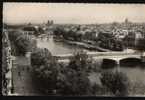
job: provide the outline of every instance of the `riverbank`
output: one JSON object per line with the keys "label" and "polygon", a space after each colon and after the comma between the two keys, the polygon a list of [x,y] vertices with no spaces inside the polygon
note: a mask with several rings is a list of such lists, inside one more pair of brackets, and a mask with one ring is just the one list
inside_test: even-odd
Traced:
{"label": "riverbank", "polygon": [[77,46],[81,48],[83,48],[89,50],[96,50],[100,52],[110,52],[113,50],[105,49],[100,47],[95,45],[95,46],[92,44],[91,44],[84,42],[73,41],[64,39],[54,39],[56,43],[57,42],[62,42],[66,43],[70,45]]}

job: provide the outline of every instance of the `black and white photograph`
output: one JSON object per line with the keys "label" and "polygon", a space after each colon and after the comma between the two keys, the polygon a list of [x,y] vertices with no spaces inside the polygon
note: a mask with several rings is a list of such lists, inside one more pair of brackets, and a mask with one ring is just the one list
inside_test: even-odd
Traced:
{"label": "black and white photograph", "polygon": [[90,3],[51,3],[29,2],[3,2],[2,37],[2,94],[5,96],[86,96],[119,97],[138,96],[145,97],[145,4],[124,4]]}

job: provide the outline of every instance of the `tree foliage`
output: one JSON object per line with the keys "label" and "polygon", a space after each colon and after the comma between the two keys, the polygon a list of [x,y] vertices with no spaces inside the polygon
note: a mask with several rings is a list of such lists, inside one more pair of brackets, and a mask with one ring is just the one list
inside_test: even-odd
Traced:
{"label": "tree foliage", "polygon": [[[56,60],[52,57],[51,56],[51,55],[47,49],[39,49],[32,53],[31,58],[32,56],[31,60],[33,67],[33,71],[35,74],[35,76],[37,79],[35,83],[39,85],[36,86],[41,86],[41,90],[42,89],[44,93],[48,94],[63,95],[88,95],[92,93],[92,87],[88,78],[86,71],[82,70],[79,70],[73,67],[69,64],[70,65],[62,65],[58,64]],[[78,54],[77,53],[74,57],[78,60],[80,58]],[[85,58],[82,53],[82,59],[83,61],[87,58]],[[83,64],[82,63],[82,68],[81,69],[83,68]],[[81,65],[78,65],[79,68]]]}
{"label": "tree foliage", "polygon": [[138,50],[145,51],[145,38],[141,39],[139,39],[137,44],[136,47]]}
{"label": "tree foliage", "polygon": [[98,45],[103,48],[112,50],[117,51],[122,51],[123,49],[123,45],[121,41],[115,39],[114,35],[109,33],[100,33],[102,32],[99,33],[97,39],[98,37],[97,41]]}
{"label": "tree foliage", "polygon": [[100,79],[103,86],[107,87],[114,95],[120,96],[124,96],[128,94],[129,81],[127,75],[122,72],[117,72],[119,71],[114,72],[108,71],[104,71],[106,72],[102,72],[101,75]]}
{"label": "tree foliage", "polygon": [[52,57],[51,52],[50,54],[49,50],[44,48],[45,49],[38,48],[33,52],[31,54],[31,64],[34,66],[39,66],[47,64],[48,62],[52,62],[50,60]]}
{"label": "tree foliage", "polygon": [[54,92],[52,91],[56,89],[57,78],[59,69],[59,68],[58,64],[55,59],[51,56],[51,54],[48,49],[44,49],[38,48],[33,52],[32,51],[31,58],[32,69],[34,76],[33,78],[35,78],[37,83],[35,84],[40,88],[42,88],[42,92],[46,93],[51,94]]}
{"label": "tree foliage", "polygon": [[87,67],[88,57],[86,53],[87,52],[79,51],[75,53],[74,54],[73,58],[70,59],[69,67],[77,71],[80,70],[78,71],[85,70],[88,66]]}
{"label": "tree foliage", "polygon": [[72,59],[70,59],[70,63],[65,67],[64,66],[61,70],[60,68],[60,72],[58,77],[58,81],[57,85],[58,93],[62,95],[91,95],[95,92],[94,91],[91,84],[89,79],[88,76],[88,64],[89,66],[88,60],[89,62],[88,57],[86,53],[82,51],[80,51],[75,53]]}
{"label": "tree foliage", "polygon": [[22,36],[19,36],[15,42],[15,45],[18,50],[17,50],[19,54],[25,55],[26,52],[31,51],[33,44],[30,43],[32,43],[30,39],[26,36],[24,35],[20,35]]}
{"label": "tree foliage", "polygon": [[16,55],[25,55],[26,52],[34,50],[36,47],[36,40],[32,40],[31,38],[19,31],[11,31],[13,32],[9,32],[9,38],[11,42],[12,48],[12,53]]}
{"label": "tree foliage", "polygon": [[6,55],[6,51],[4,47],[2,50],[3,57],[2,55],[2,93],[3,95],[7,95],[8,91],[7,87],[8,83],[8,79],[6,77],[6,72],[7,74],[9,70],[8,67]]}
{"label": "tree foliage", "polygon": [[83,95],[92,95],[93,91],[92,93],[92,87],[90,83],[90,81],[87,76],[86,73],[87,72],[81,71],[77,71],[73,69],[69,68],[64,69],[66,70],[65,73],[61,73],[62,75],[59,79],[57,83],[58,94],[65,95],[71,95],[75,96],[78,95],[76,96]]}

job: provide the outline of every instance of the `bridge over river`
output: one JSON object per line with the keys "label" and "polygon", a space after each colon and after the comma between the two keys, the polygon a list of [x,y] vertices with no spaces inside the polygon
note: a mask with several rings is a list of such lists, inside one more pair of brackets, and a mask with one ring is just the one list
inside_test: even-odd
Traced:
{"label": "bridge over river", "polygon": [[[107,59],[116,61],[117,64],[121,63],[120,62],[120,60],[131,58],[136,59],[142,60],[140,61],[145,62],[145,52],[87,52],[88,57],[92,57],[94,59]],[[73,57],[73,54],[63,54],[59,55],[55,55],[53,56],[57,58],[56,59],[60,62],[69,62],[69,59]]]}

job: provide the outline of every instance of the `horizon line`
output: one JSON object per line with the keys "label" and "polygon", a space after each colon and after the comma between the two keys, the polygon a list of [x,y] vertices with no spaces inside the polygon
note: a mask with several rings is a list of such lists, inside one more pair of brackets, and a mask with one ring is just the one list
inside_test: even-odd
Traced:
{"label": "horizon line", "polygon": [[[124,21],[122,22],[117,21],[114,21],[110,22],[100,22],[88,23],[68,23],[70,22],[66,23],[67,22],[63,23],[55,23],[54,21],[54,24],[75,24],[79,25],[80,24],[80,25],[91,24],[104,24],[117,23],[121,24],[122,23],[126,23]],[[32,24],[47,24],[47,22],[42,22],[44,23],[40,22],[40,23],[35,22],[37,23],[32,22],[20,23],[13,23],[3,22],[3,24],[14,25],[23,25],[31,23]],[[145,22],[137,22],[129,21],[129,23],[141,23],[139,24],[144,23],[145,23]]]}

